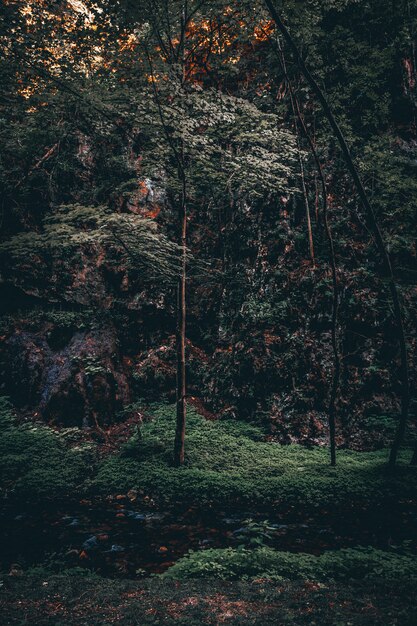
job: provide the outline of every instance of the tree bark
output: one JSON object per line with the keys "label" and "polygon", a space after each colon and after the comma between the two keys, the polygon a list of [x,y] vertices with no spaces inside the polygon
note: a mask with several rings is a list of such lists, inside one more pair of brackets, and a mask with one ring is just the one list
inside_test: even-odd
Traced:
{"label": "tree bark", "polygon": [[336,401],[339,387],[340,377],[340,357],[338,347],[337,327],[338,323],[339,293],[335,252],[333,238],[328,219],[327,188],[323,170],[314,144],[308,132],[301,114],[298,103],[296,98],[294,98],[297,116],[310,147],[315,161],[322,187],[323,207],[323,217],[327,239],[329,244],[330,252],[330,261],[332,276],[333,291],[332,314],[332,322],[331,331],[333,355],[334,358],[332,384],[328,408],[329,430],[330,453],[332,466],[336,466],[336,444],[335,440],[336,428]]}
{"label": "tree bark", "polygon": [[[174,446],[174,465],[179,466],[183,465],[185,456],[186,410],[186,317],[187,313],[186,302],[187,252],[187,184],[184,154],[184,143],[181,139],[178,163],[178,174],[181,181],[181,193],[179,211],[180,235],[180,244],[182,248],[182,260],[181,273],[178,285],[177,322],[176,342],[177,368],[176,411],[176,428]],[[187,0],[183,4],[180,42],[178,48],[178,57],[181,61],[181,81],[183,86],[186,79],[186,66],[185,53],[186,31],[188,19],[188,11]]]}
{"label": "tree bark", "polygon": [[[336,403],[340,380],[340,357],[338,347],[338,337],[337,328],[338,322],[339,292],[336,261],[333,238],[328,219],[327,187],[323,170],[315,145],[308,131],[303,118],[296,95],[295,96],[288,74],[284,54],[278,43],[281,64],[289,90],[293,114],[297,119],[306,138],[313,156],[322,187],[323,209],[323,218],[325,229],[330,251],[330,263],[331,267],[333,291],[332,306],[332,315],[331,338],[333,354],[333,369],[332,382],[328,409],[330,460],[331,466],[336,466]],[[315,194],[318,195],[317,189]],[[305,184],[303,180],[304,188]]]}
{"label": "tree bark", "polygon": [[182,262],[181,273],[178,284],[177,323],[176,342],[177,364],[176,419],[176,429],[174,447],[174,465],[179,466],[184,463],[185,445],[186,417],[186,357],[185,353],[186,341],[186,277],[187,271],[186,260],[187,227],[186,182],[184,173],[183,171],[182,192],[180,207],[180,222],[181,234],[180,238],[182,249]]}
{"label": "tree bark", "polygon": [[302,159],[301,151],[297,137],[298,152],[300,168],[302,187],[304,202],[305,206],[308,235],[310,256],[312,267],[314,270],[316,267],[314,248],[314,243],[312,229],[310,210],[304,172],[304,167]]}
{"label": "tree bark", "polygon": [[390,452],[389,463],[390,468],[395,466],[399,450],[404,438],[408,418],[410,398],[409,384],[407,347],[400,299],[389,254],[373,209],[368,198],[346,141],[323,92],[315,79],[307,67],[293,39],[281,19],[274,5],[273,0],[264,0],[274,22],[286,41],[303,75],[317,97],[339,143],[348,169],[352,177],[358,194],[364,209],[378,249],[382,260],[384,270],[387,275],[397,329],[401,360],[400,372],[401,384],[401,413],[399,423]]}

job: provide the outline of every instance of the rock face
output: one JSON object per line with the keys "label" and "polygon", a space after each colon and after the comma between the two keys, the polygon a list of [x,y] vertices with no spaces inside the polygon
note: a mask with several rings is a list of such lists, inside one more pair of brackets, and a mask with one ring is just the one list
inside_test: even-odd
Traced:
{"label": "rock face", "polygon": [[131,400],[128,379],[120,357],[116,333],[113,327],[109,325],[98,329],[65,331],[46,324],[39,330],[15,330],[5,342],[5,353],[8,365],[6,387],[11,395],[11,399],[18,407],[36,410],[49,422],[65,426],[102,427],[113,422],[118,411]]}

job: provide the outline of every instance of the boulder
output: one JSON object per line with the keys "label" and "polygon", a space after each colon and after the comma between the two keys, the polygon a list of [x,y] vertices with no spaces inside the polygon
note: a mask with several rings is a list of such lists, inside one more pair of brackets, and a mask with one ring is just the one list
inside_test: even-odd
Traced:
{"label": "boulder", "polygon": [[17,407],[33,410],[43,416],[47,422],[63,426],[96,427],[100,428],[114,422],[118,413],[130,400],[130,391],[127,373],[124,369],[119,350],[117,336],[114,328],[110,325],[92,329],[68,331],[61,333],[49,323],[39,329],[33,330],[16,329],[4,342],[7,378],[4,384],[5,390]]}

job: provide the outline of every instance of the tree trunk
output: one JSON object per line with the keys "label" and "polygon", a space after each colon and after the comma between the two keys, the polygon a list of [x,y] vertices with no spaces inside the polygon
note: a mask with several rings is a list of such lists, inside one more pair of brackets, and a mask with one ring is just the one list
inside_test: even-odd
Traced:
{"label": "tree trunk", "polygon": [[311,221],[310,210],[308,196],[305,182],[304,167],[302,159],[301,152],[297,137],[298,152],[300,168],[302,187],[304,201],[306,213],[307,228],[308,234],[310,257],[313,270],[316,268],[313,237]]}
{"label": "tree trunk", "polygon": [[404,438],[408,417],[410,399],[409,384],[407,347],[401,305],[390,257],[372,207],[371,207],[357,169],[354,163],[344,136],[320,87],[306,66],[296,45],[287,29],[281,20],[272,0],[264,0],[274,22],[289,46],[296,61],[303,75],[316,95],[339,143],[348,169],[351,175],[364,209],[375,240],[376,245],[381,256],[384,270],[387,275],[397,329],[401,360],[400,374],[402,391],[401,396],[401,413],[399,425],[392,445],[389,460],[389,466],[394,468],[399,450]]}
{"label": "tree trunk", "polygon": [[[332,304],[332,319],[331,336],[333,355],[333,370],[331,390],[328,409],[330,460],[331,466],[336,466],[336,443],[335,439],[336,431],[336,401],[339,387],[340,377],[340,357],[338,347],[338,338],[337,334],[339,299],[339,289],[338,285],[336,261],[333,238],[328,219],[327,187],[323,170],[315,145],[308,131],[301,113],[297,98],[293,91],[291,83],[288,76],[284,53],[278,43],[281,64],[289,90],[292,108],[294,116],[298,121],[307,140],[314,159],[321,183],[323,203],[323,217],[326,235],[330,250],[330,261],[332,276],[333,293]],[[316,202],[318,206],[318,197],[317,180],[316,183]],[[316,220],[318,220],[318,209],[316,205]],[[305,183],[303,178],[304,191],[305,189]]]}
{"label": "tree trunk", "polygon": [[184,463],[184,453],[186,422],[186,359],[185,355],[186,333],[186,274],[187,270],[186,263],[187,216],[186,201],[186,185],[184,176],[180,210],[181,243],[182,249],[182,262],[181,275],[179,279],[178,286],[177,321],[176,342],[177,364],[176,416],[176,430],[174,448],[174,463],[177,467]]}
{"label": "tree trunk", "polygon": [[336,428],[336,401],[339,387],[340,377],[340,357],[338,347],[338,338],[337,334],[339,299],[339,289],[338,285],[336,261],[333,238],[328,219],[327,188],[323,170],[314,144],[308,132],[301,114],[298,103],[296,98],[294,98],[296,113],[315,160],[322,188],[323,204],[323,217],[327,239],[329,243],[333,290],[332,313],[332,322],[331,331],[333,355],[333,369],[332,384],[328,409],[331,466],[336,466],[336,444],[335,440]]}
{"label": "tree trunk", "polygon": [[[186,410],[186,357],[185,353],[186,343],[186,317],[187,313],[186,304],[187,253],[187,184],[184,154],[184,142],[181,138],[180,151],[177,155],[178,175],[181,182],[181,193],[179,211],[180,243],[182,250],[182,260],[181,273],[178,284],[177,320],[176,341],[177,369],[176,408],[176,428],[174,446],[174,465],[179,466],[183,465],[185,456]],[[185,54],[186,31],[188,19],[188,2],[184,0],[182,8],[180,42],[178,48],[178,57],[181,61],[181,84],[184,85],[186,79]]]}

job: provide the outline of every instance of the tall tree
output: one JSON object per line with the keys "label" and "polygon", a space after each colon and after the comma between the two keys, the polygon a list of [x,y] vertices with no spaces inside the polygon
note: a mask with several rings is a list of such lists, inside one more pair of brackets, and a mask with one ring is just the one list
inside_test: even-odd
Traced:
{"label": "tall tree", "polygon": [[303,75],[318,99],[338,141],[348,169],[352,177],[359,197],[363,206],[377,246],[389,284],[394,313],[396,322],[401,359],[400,375],[401,379],[401,414],[395,437],[391,447],[389,462],[390,468],[395,466],[399,450],[403,440],[407,424],[410,400],[407,346],[400,298],[393,270],[390,256],[374,211],[370,203],[356,166],[351,155],[348,145],[340,127],[336,120],[328,101],[318,83],[306,65],[294,40],[275,7],[273,0],[264,0],[274,22],[286,41]]}
{"label": "tall tree", "polygon": [[[330,461],[332,466],[336,466],[336,404],[340,378],[340,359],[337,328],[338,324],[339,289],[333,237],[329,223],[328,215],[327,196],[328,192],[324,172],[316,148],[308,130],[301,112],[297,96],[294,92],[287,70],[283,49],[278,39],[278,50],[280,60],[289,91],[293,114],[300,127],[309,147],[314,159],[321,185],[323,209],[323,218],[330,254],[330,263],[333,287],[331,336],[333,355],[333,366],[331,387],[328,408],[329,429]],[[309,218],[309,208],[307,203],[308,225],[310,248],[312,248],[311,222]],[[306,196],[305,185],[303,181],[304,192]]]}

